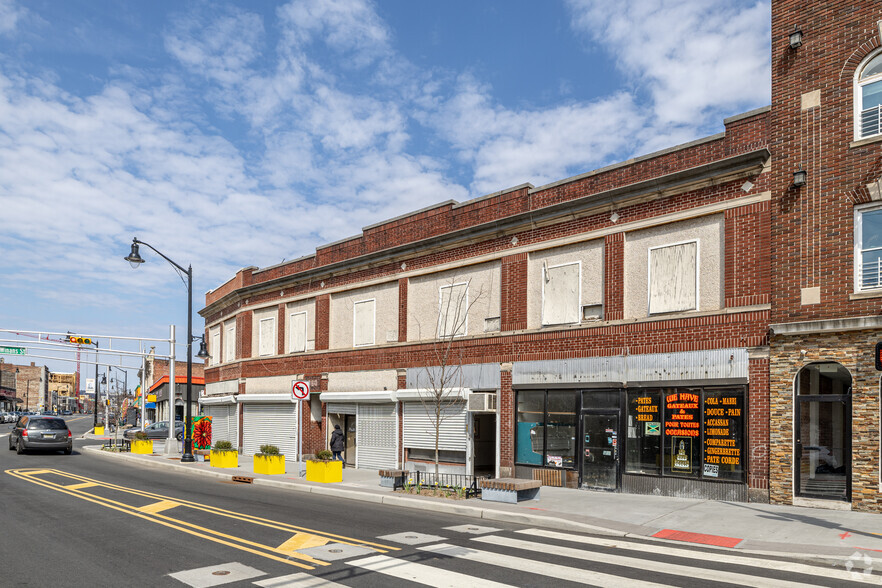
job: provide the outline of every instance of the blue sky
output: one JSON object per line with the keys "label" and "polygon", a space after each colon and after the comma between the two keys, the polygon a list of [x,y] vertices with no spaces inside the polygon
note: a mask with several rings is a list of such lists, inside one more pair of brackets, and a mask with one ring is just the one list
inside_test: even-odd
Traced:
{"label": "blue sky", "polygon": [[[205,292],[228,280],[241,266],[268,266],[313,252],[317,245],[358,234],[364,226],[448,199],[462,201],[526,182],[539,185],[721,131],[723,118],[770,103],[770,3],[732,0],[547,0],[417,1],[319,0],[220,2],[89,0],[0,1],[0,328],[162,338],[173,322],[183,342],[186,325],[186,289],[168,264],[143,247],[144,266],[134,271],[123,260],[133,236],[152,244],[181,265],[194,265],[194,309],[202,308]],[[62,372],[70,366],[39,360]],[[201,333],[203,322],[196,314],[194,331]]]}

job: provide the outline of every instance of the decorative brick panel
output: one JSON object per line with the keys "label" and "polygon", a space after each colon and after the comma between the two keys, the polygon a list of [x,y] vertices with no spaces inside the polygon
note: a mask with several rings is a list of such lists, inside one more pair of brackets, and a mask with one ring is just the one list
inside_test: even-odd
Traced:
{"label": "decorative brick panel", "polygon": [[407,341],[407,312],[408,290],[408,279],[403,278],[398,281],[399,286],[398,309],[398,341],[401,342]]}
{"label": "decorative brick panel", "polygon": [[624,232],[606,236],[604,246],[604,320],[619,320],[623,319],[624,299]]}
{"label": "decorative brick panel", "polygon": [[278,308],[277,333],[277,354],[284,354],[286,351],[285,339],[286,333],[286,304],[279,304]]}
{"label": "decorative brick panel", "polygon": [[501,261],[501,331],[507,331],[522,330],[527,328],[527,290],[528,256],[525,252],[524,253],[503,257]]}
{"label": "decorative brick panel", "polygon": [[725,259],[724,263],[725,307],[731,307],[770,304],[770,202],[761,202],[752,205],[726,210],[725,215]]}
{"label": "decorative brick panel", "polygon": [[500,370],[499,406],[500,462],[500,477],[513,477],[515,472],[514,461],[515,427],[515,417],[514,394],[512,388],[512,374],[510,370]]}
{"label": "decorative brick panel", "polygon": [[253,313],[250,311],[243,311],[236,316],[236,333],[237,341],[236,358],[250,358],[252,355],[252,325]]}
{"label": "decorative brick panel", "polygon": [[315,297],[315,350],[327,350],[329,347],[330,323],[329,325],[330,315],[330,295],[320,295]]}

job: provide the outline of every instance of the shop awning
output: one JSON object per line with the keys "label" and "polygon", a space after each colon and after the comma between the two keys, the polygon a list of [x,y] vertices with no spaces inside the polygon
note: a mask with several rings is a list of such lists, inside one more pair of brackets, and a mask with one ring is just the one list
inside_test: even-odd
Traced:
{"label": "shop awning", "polygon": [[226,395],[222,396],[202,396],[198,399],[199,405],[211,405],[228,404],[232,404],[236,402],[236,397],[232,395]]}
{"label": "shop awning", "polygon": [[375,403],[387,403],[396,401],[396,391],[387,391],[352,391],[340,392],[326,391],[322,393],[320,397],[322,402],[326,403],[333,402],[337,403],[342,402]]}
{"label": "shop awning", "polygon": [[[401,389],[395,393],[398,401],[412,401],[429,400],[435,395],[435,391],[429,389],[417,388]],[[457,398],[465,400],[471,391],[469,388],[457,387],[453,387],[443,389],[443,399],[452,399]]]}

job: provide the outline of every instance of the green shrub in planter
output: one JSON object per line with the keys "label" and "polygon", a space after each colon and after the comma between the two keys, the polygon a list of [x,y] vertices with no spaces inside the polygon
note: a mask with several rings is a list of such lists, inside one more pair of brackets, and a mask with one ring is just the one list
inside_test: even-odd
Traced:
{"label": "green shrub in planter", "polygon": [[220,440],[215,442],[213,449],[213,451],[236,451],[232,446],[231,441]]}
{"label": "green shrub in planter", "polygon": [[139,431],[135,433],[134,438],[135,440],[144,441],[149,440],[149,438],[146,432],[142,431]]}
{"label": "green shrub in planter", "polygon": [[327,449],[323,449],[315,453],[314,460],[317,461],[331,461],[333,458],[333,453]]}
{"label": "green shrub in planter", "polygon": [[256,455],[267,456],[276,456],[280,454],[280,450],[277,446],[269,444],[260,446],[260,452]]}

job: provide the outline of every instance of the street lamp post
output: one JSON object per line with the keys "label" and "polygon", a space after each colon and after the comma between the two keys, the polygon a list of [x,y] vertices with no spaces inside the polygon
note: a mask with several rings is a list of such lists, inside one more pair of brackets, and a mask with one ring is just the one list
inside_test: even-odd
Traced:
{"label": "street lamp post", "polygon": [[[130,263],[132,267],[136,268],[145,261],[139,256],[139,243],[148,247],[168,262],[177,270],[185,274],[187,278],[188,307],[187,312],[187,371],[185,416],[183,438],[184,436],[184,447],[181,462],[195,462],[192,450],[191,424],[192,420],[192,343],[193,339],[192,328],[192,264],[185,269],[149,244],[134,238],[132,244],[130,254],[124,259]],[[169,399],[170,413],[174,415],[175,382],[169,381]],[[174,430],[174,421],[173,416],[170,420],[170,429]],[[169,360],[175,362],[174,352]]]}

